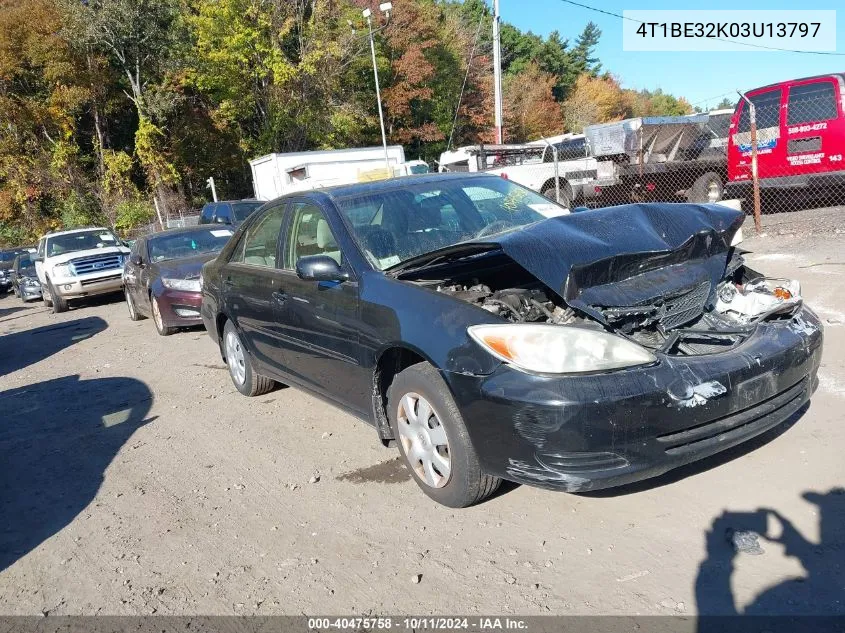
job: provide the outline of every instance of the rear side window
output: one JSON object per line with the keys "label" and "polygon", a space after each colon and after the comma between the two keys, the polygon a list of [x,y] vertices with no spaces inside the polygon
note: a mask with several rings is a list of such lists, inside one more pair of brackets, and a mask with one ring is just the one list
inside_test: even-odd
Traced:
{"label": "rear side window", "polygon": [[[780,122],[780,112],[781,90],[779,89],[757,94],[748,98],[755,105],[756,113],[756,126],[758,130],[768,128],[779,128]],[[739,132],[750,132],[750,109],[747,103],[743,102],[739,122]]]}
{"label": "rear side window", "polygon": [[787,120],[788,125],[822,121],[833,119],[838,116],[836,93],[834,83],[830,81],[824,81],[798,86],[794,86],[789,89]]}
{"label": "rear side window", "polygon": [[275,268],[278,241],[285,213],[285,204],[270,209],[249,228],[231,261],[262,267]]}
{"label": "rear side window", "polygon": [[213,222],[214,211],[215,205],[210,203],[204,206],[201,212],[200,223],[206,224]]}

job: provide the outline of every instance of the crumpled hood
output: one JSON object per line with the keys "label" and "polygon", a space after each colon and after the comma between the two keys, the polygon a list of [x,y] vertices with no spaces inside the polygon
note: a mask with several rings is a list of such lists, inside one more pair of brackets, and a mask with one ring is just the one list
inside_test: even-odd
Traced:
{"label": "crumpled hood", "polygon": [[203,264],[217,257],[217,253],[205,253],[205,254],[184,258],[160,261],[153,264],[154,274],[163,278],[178,279],[199,279]]}
{"label": "crumpled hood", "polygon": [[556,293],[569,305],[607,324],[607,316],[598,307],[622,307],[639,306],[696,292],[697,312],[707,302],[712,300],[717,285],[724,274],[733,237],[744,221],[744,213],[719,205],[653,203],[624,205],[552,218],[514,231],[471,242],[497,244],[503,252]]}

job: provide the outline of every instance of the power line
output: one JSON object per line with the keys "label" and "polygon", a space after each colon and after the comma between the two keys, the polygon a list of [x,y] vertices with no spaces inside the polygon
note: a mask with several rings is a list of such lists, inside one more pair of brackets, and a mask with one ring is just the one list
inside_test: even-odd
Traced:
{"label": "power line", "polygon": [[[812,51],[789,49],[745,42],[723,38],[706,38],[715,40],[749,47],[782,52],[835,56],[845,56],[845,53],[830,51]],[[599,13],[644,25],[643,21],[639,20],[616,13],[594,7],[571,0],[560,0],[561,2]]]}
{"label": "power line", "polygon": [[447,145],[447,151],[450,150],[453,137],[456,127],[461,105],[462,98],[467,82],[479,37],[484,16],[484,12],[480,14],[472,48],[470,54],[465,75],[459,96],[459,98],[454,118]]}

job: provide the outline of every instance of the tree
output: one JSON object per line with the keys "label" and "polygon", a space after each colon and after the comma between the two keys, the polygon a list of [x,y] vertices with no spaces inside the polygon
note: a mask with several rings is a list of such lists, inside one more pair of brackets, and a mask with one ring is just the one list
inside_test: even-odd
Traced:
{"label": "tree", "polygon": [[568,130],[575,132],[581,132],[586,125],[607,122],[624,118],[629,113],[624,93],[616,80],[612,76],[594,77],[584,73],[577,79],[573,91],[563,105],[564,116]]}
{"label": "tree", "polygon": [[555,101],[553,93],[556,81],[556,77],[541,70],[537,62],[533,62],[522,72],[505,78],[503,89],[504,94],[503,105],[505,124],[505,135],[508,142],[524,142],[562,132],[563,122],[560,105]]}

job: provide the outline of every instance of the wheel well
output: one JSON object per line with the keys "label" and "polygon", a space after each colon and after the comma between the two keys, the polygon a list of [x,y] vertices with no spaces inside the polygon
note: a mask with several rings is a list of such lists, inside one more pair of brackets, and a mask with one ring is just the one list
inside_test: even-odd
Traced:
{"label": "wheel well", "polygon": [[[558,177],[561,193],[567,192],[570,200],[573,200],[573,192],[571,186],[566,178],[562,177]],[[540,192],[543,193],[555,187],[555,178],[550,178],[541,186]]]}
{"label": "wheel well", "polygon": [[394,439],[387,412],[387,392],[395,376],[408,367],[421,362],[425,362],[425,358],[410,349],[399,347],[393,347],[384,351],[377,361],[373,376],[373,412],[377,430],[382,443],[387,446]]}
{"label": "wheel well", "polygon": [[216,318],[216,326],[217,338],[220,351],[222,357],[224,361],[226,360],[224,351],[223,338],[223,332],[226,323],[228,319],[225,314],[219,313]]}

